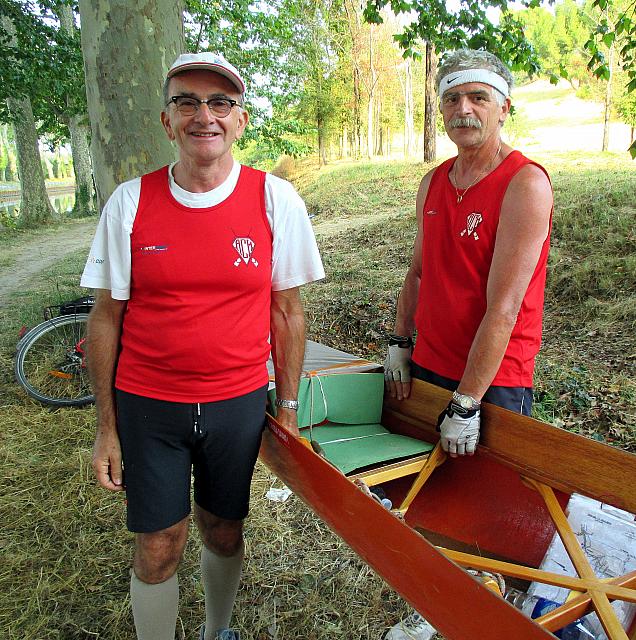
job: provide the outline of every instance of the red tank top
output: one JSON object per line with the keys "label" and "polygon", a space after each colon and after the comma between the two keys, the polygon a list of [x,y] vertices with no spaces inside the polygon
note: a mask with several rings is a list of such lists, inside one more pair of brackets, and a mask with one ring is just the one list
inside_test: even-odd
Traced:
{"label": "red tank top", "polygon": [[[413,359],[417,364],[447,378],[461,380],[471,345],[486,310],[486,287],[494,249],[502,201],[511,180],[523,166],[533,162],[517,151],[512,151],[495,170],[470,189],[459,204],[448,174],[456,158],[448,159],[438,167],[432,177],[423,210],[423,236],[422,273],[416,317],[417,338]],[[549,233],[522,303],[503,361],[491,385],[532,387],[534,361],[541,342],[543,303],[549,242]]]}
{"label": "red tank top", "polygon": [[205,402],[227,399],[248,393],[268,382],[266,363],[270,350],[269,339],[271,287],[272,234],[265,212],[264,173],[242,165],[238,182],[232,194],[224,202],[209,208],[189,208],[176,201],[170,192],[166,167],[142,177],[140,200],[130,239],[132,260],[131,293],[124,319],[115,387],[124,391],[157,399],[181,402]]}

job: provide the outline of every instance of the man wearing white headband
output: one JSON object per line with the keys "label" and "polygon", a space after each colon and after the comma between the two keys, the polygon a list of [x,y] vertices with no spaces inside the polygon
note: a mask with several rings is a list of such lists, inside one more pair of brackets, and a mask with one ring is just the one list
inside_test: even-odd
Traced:
{"label": "man wearing white headband", "polygon": [[289,182],[237,163],[232,156],[233,143],[241,137],[249,120],[244,105],[245,84],[238,70],[220,55],[206,52],[180,55],[165,75],[161,119],[166,135],[177,145],[178,161],[118,186],[105,206],[81,283],[98,290],[88,326],[89,368],[96,397],[98,422],[92,465],[100,485],[111,491],[126,491],[128,529],[135,533],[135,552],[129,587],[137,640],[174,640],[180,594],[176,572],[189,534],[191,474],[194,478],[194,517],[202,538],[201,573],[205,596],[205,623],[200,630],[200,640],[239,640],[239,632],[229,626],[240,578],[244,549],[242,532],[249,505],[250,484],[264,426],[268,381],[267,361],[271,350],[275,371],[279,422],[296,434],[297,392],[305,345],[303,309],[298,288],[325,275],[304,203]]}
{"label": "man wearing white headband", "polygon": [[[452,400],[437,420],[442,446],[452,457],[474,455],[479,438],[481,401],[486,401],[529,416],[531,408],[534,361],[540,346],[543,301],[553,202],[551,183],[544,169],[502,141],[501,130],[510,110],[511,73],[497,57],[484,51],[459,50],[445,57],[437,73],[438,94],[446,132],[457,147],[459,153],[428,173],[421,181],[416,202],[418,228],[411,262],[398,301],[394,335],[390,336],[385,371],[387,390],[400,400],[409,396],[412,376],[453,391]],[[435,631],[416,611],[389,631],[385,640],[425,640]]]}

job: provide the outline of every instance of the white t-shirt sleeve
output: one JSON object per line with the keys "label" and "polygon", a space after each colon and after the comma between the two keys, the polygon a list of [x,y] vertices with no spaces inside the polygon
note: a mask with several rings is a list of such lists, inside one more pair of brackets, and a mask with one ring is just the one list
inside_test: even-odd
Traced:
{"label": "white t-shirt sleeve", "polygon": [[110,290],[113,299],[128,300],[130,296],[131,262],[130,237],[139,202],[141,187],[141,179],[137,178],[120,185],[116,188],[104,207],[80,283],[82,287],[106,289]]}
{"label": "white t-shirt sleeve", "polygon": [[313,231],[304,202],[290,183],[270,174],[266,174],[265,191],[266,210],[273,234],[272,279],[272,290],[282,290],[293,288],[326,277]]}

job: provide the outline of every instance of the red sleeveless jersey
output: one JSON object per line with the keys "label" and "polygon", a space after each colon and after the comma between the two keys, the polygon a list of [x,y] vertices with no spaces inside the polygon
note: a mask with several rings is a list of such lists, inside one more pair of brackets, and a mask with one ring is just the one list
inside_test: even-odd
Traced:
{"label": "red sleeveless jersey", "polygon": [[[448,176],[455,158],[448,159],[438,167],[432,177],[423,210],[423,235],[422,274],[416,316],[417,340],[412,359],[419,365],[447,378],[460,380],[463,375],[469,351],[477,330],[486,311],[486,287],[494,249],[502,201],[511,180],[522,167],[533,162],[517,151],[512,151],[495,170],[466,192],[461,203],[457,203],[457,194]],[[522,303],[503,361],[491,385],[518,387],[532,387],[535,357],[539,350],[541,341],[544,290],[549,243],[549,233]]]}
{"label": "red sleeveless jersey", "polygon": [[207,208],[189,208],[177,202],[170,192],[167,167],[142,177],[140,200],[131,235],[131,292],[124,318],[115,387],[123,391],[157,399],[181,402],[206,402],[227,399],[248,393],[268,383],[266,362],[270,352],[269,338],[271,289],[272,232],[265,213],[264,173],[242,165],[238,182],[232,194],[220,204]]}

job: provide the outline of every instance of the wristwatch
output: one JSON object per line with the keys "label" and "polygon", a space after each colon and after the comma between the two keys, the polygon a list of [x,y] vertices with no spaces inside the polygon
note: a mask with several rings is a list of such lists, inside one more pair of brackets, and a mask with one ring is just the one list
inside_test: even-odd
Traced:
{"label": "wristwatch", "polygon": [[298,411],[299,406],[299,402],[296,400],[281,399],[277,398],[276,397],[275,404],[278,407],[289,409],[296,411]]}
{"label": "wristwatch", "polygon": [[452,395],[452,401],[460,407],[467,410],[472,410],[480,408],[481,403],[471,396],[454,391]]}

